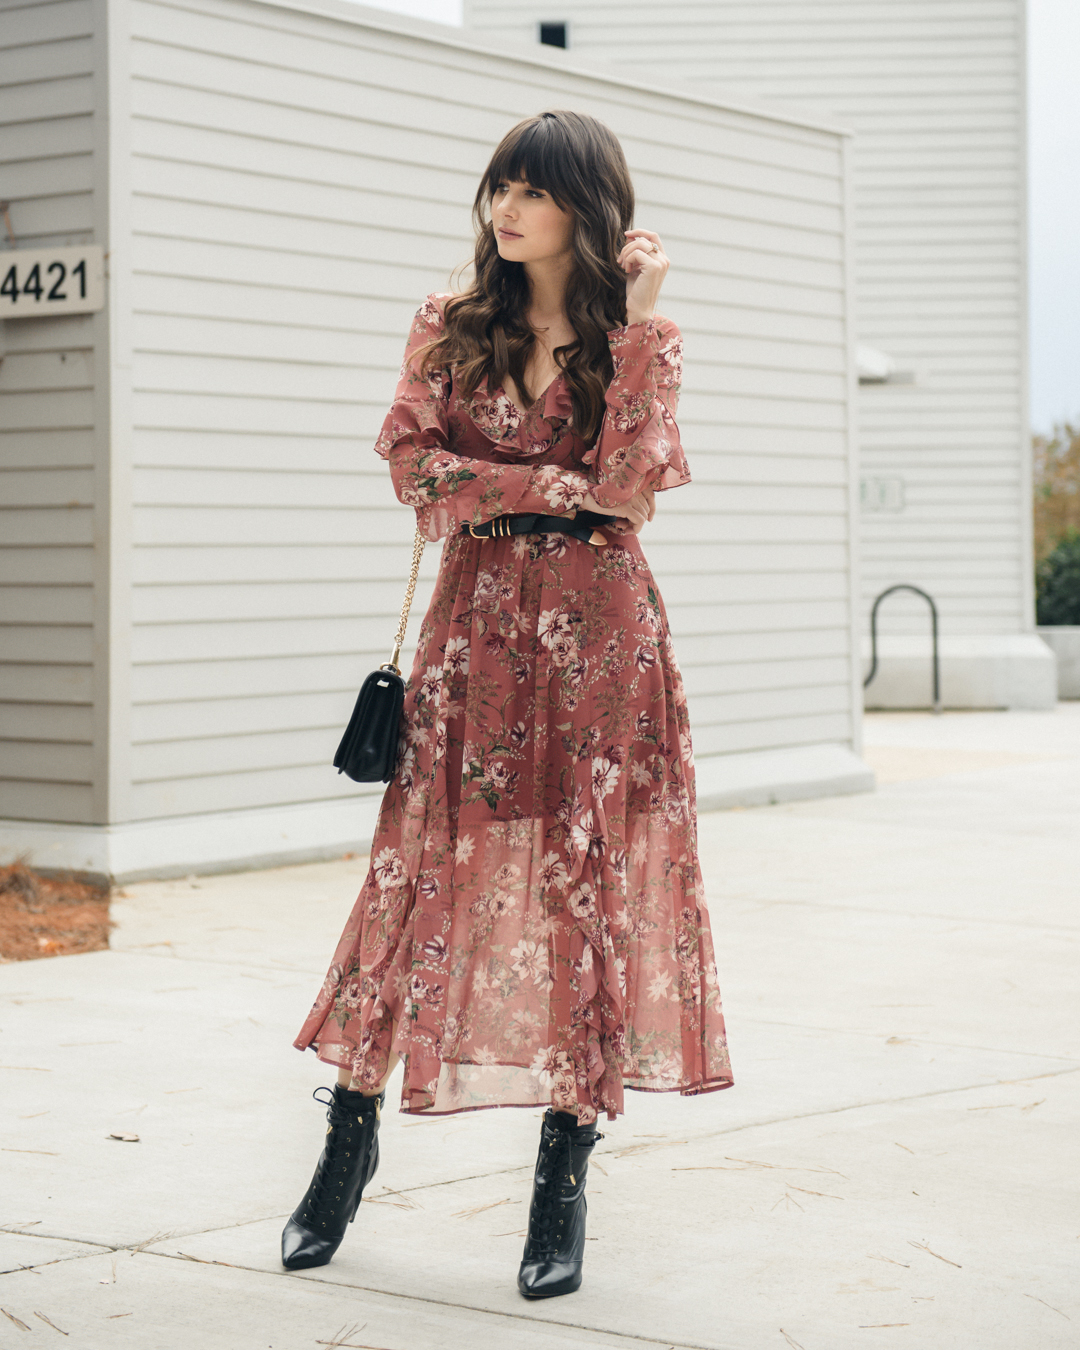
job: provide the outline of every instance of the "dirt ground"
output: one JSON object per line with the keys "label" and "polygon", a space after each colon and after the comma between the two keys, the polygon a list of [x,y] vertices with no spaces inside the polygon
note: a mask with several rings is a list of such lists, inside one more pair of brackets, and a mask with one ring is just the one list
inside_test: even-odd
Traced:
{"label": "dirt ground", "polygon": [[109,888],[62,876],[42,876],[20,863],[0,868],[0,963],[95,951],[109,947]]}

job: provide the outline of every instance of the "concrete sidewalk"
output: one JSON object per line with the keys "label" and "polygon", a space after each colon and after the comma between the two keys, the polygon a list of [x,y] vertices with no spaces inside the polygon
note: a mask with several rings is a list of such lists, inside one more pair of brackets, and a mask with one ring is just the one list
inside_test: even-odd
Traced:
{"label": "concrete sidewalk", "polygon": [[325,1121],[309,1092],[331,1074],[290,1047],[366,869],[363,859],[128,888],[118,899],[112,951],[0,968],[0,1170],[0,1346],[64,1345],[102,1350],[298,1350],[339,1344],[393,1350],[553,1350],[570,1346],[958,1350],[1055,1350],[1080,1344],[1077,1120],[1080,1097],[1077,945],[1080,934],[1080,704],[1049,713],[881,714],[867,719],[867,756],[880,775],[877,793],[702,816],[701,839],[736,1074],[734,1090],[697,1099],[635,1094],[594,1155],[585,1286],[576,1296],[529,1305],[514,1290],[540,1112],[500,1111],[423,1121],[384,1115],[382,1169],[332,1265],[289,1276],[278,1265],[279,1229],[307,1184]]}

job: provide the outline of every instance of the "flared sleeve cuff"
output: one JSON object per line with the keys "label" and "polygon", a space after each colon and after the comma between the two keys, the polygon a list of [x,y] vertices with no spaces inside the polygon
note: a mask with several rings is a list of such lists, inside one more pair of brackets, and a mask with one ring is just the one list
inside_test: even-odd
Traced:
{"label": "flared sleeve cuff", "polygon": [[605,418],[596,444],[585,453],[584,462],[593,466],[595,501],[606,506],[615,506],[630,499],[642,489],[665,490],[691,481],[675,418],[681,382],[682,364],[682,337],[675,323],[658,315],[647,322],[630,324],[607,333],[614,371],[607,393]]}
{"label": "flared sleeve cuff", "polygon": [[461,457],[439,446],[417,450],[408,440],[391,446],[389,454],[392,475],[399,500],[415,508],[419,529],[432,542],[460,529],[465,524],[480,525],[498,515],[509,513],[568,514],[577,510],[592,486],[582,473],[552,465],[537,468],[521,465],[498,464]]}

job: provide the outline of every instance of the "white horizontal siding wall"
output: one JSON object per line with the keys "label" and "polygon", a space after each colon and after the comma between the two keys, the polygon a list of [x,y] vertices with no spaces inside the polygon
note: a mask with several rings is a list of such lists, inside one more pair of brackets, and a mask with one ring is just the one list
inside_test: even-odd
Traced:
{"label": "white horizontal siding wall", "polygon": [[[913,581],[938,599],[945,634],[1012,634],[1032,627],[1025,375],[1026,326],[1023,159],[1023,0],[721,0],[664,4],[659,27],[656,5],[646,0],[577,0],[572,6],[527,0],[465,0],[465,22],[479,39],[536,44],[538,21],[569,20],[570,59],[652,83],[817,106],[854,131],[856,288],[859,340],[888,352],[916,384],[863,386],[859,409],[861,474],[904,480],[904,509],[864,513],[861,532],[864,621],[873,596],[890,584]],[[891,600],[882,621],[889,631],[926,631],[925,605],[901,596]]]}
{"label": "white horizontal siding wall", "polygon": [[[4,322],[0,307],[0,817],[80,822],[101,818],[101,743],[95,708],[94,630],[95,442],[95,349],[103,327],[95,314]],[[8,201],[15,249],[94,242],[94,184],[95,30],[95,14],[89,0],[56,0],[52,3],[0,3],[0,197]],[[6,272],[5,254],[12,241],[0,239],[0,277]]]}
{"label": "white horizontal siding wall", "polygon": [[[546,106],[569,106],[600,115],[623,139],[639,194],[639,220],[661,230],[679,263],[666,282],[664,308],[684,329],[688,359],[680,420],[696,482],[664,498],[644,541],[668,603],[690,695],[698,755],[851,740],[853,695],[850,626],[849,428],[842,138],[830,131],[613,83],[384,26],[342,4],[330,14],[235,0],[131,0],[131,237],[133,477],[132,781],[129,820],[301,802],[357,792],[328,766],[361,677],[388,652],[410,551],[413,513],[397,503],[373,444],[393,391],[408,323],[420,299],[472,253],[468,208],[490,149],[516,119]],[[429,582],[437,561],[435,545],[424,563]]]}

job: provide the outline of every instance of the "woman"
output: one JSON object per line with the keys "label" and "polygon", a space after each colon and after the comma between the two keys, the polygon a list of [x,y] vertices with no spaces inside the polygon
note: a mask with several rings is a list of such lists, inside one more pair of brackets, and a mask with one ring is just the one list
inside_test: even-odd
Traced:
{"label": "woman", "polygon": [[694,1094],[730,1086],[731,1077],[697,853],[693,763],[683,690],[661,598],[635,536],[654,515],[654,492],[690,482],[674,419],[681,373],[681,336],[655,308],[669,262],[653,232],[632,228],[633,192],[620,144],[603,123],[573,112],[547,112],[519,123],[498,146],[476,194],[475,282],[464,294],[429,294],[414,319],[395,399],[376,446],[427,539],[446,538],[434,595],[421,629],[407,694],[399,769],[386,791],[374,837],[370,870],[315,1005],[295,1043],[340,1068],[329,1107],[330,1129],[312,1183],[283,1233],[283,1263],[292,1270],[330,1261],[378,1163],[378,1120],[389,1073],[404,1060],[402,1111],[433,1115],[495,1106],[546,1104],[519,1289],[529,1298],[568,1293],[581,1285],[587,1167],[600,1109],[612,1120],[623,1109],[623,1087]]}

